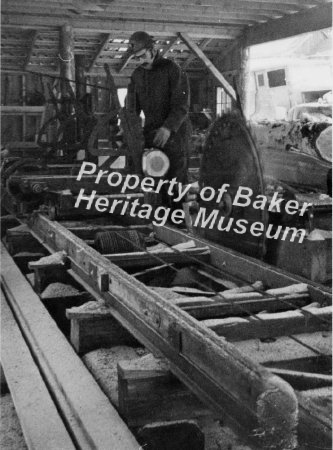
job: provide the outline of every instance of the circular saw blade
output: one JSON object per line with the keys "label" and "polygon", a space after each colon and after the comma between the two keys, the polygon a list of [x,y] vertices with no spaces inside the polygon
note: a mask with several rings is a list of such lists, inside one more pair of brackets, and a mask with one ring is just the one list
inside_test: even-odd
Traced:
{"label": "circular saw blade", "polygon": [[[217,195],[210,201],[205,201],[201,199],[199,205],[206,209],[206,218],[214,210],[218,209],[218,215],[213,227],[199,225],[197,229],[201,236],[254,257],[263,257],[265,253],[265,234],[267,223],[267,211],[260,209],[253,209],[252,203],[256,196],[264,194],[263,174],[258,153],[244,121],[238,114],[228,114],[216,120],[209,131],[204,149],[200,171],[200,188],[207,186],[213,187],[216,191],[224,184],[229,184],[226,194],[222,197],[222,201],[217,202]],[[234,206],[234,200],[239,188],[251,189],[251,191],[244,190],[245,194],[252,191],[250,206]],[[255,222],[263,223],[264,231],[256,237],[251,231],[251,226]],[[246,224],[246,232],[241,234],[234,229],[240,231],[236,224],[242,218],[242,225]],[[224,232],[217,228],[217,224],[223,216]],[[232,219],[231,227],[227,226]]]}

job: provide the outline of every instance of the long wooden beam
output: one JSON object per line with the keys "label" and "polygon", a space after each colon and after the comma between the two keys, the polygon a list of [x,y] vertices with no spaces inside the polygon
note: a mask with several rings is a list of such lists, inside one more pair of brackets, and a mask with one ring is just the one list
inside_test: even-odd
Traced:
{"label": "long wooden beam", "polygon": [[[138,450],[138,444],[132,434],[118,414],[67,340],[60,331],[29,283],[20,272],[14,261],[1,243],[1,256],[2,260],[1,277],[1,285],[5,292],[11,307],[29,345],[32,355],[38,366],[67,427],[75,443],[75,448],[86,449],[115,449],[122,448],[132,450]],[[39,427],[43,427],[43,420]],[[46,444],[45,449],[50,447]],[[62,448],[60,444],[57,448]]]}
{"label": "long wooden beam", "polygon": [[188,46],[203,62],[216,80],[220,83],[227,93],[232,99],[236,101],[237,96],[235,91],[225,78],[220,72],[206,56],[200,48],[193,41],[186,33],[179,33],[179,35],[182,39]]}
{"label": "long wooden beam", "polygon": [[[240,32],[239,27],[226,27],[222,25],[212,24],[189,23],[171,22],[166,23],[163,19],[140,21],[135,19],[131,20],[117,20],[86,18],[79,18],[75,17],[70,20],[76,33],[101,33],[105,32],[120,33],[131,33],[140,30],[153,34],[155,36],[168,36],[173,35],[181,29],[194,38],[207,38],[234,39]],[[2,29],[10,27],[17,29],[33,29],[49,31],[54,29],[62,25],[66,19],[62,17],[52,16],[45,17],[38,15],[33,15],[11,14],[2,13]]]}
{"label": "long wooden beam", "polygon": [[[193,53],[187,58],[182,66],[183,69],[185,69],[190,65],[192,61],[196,59],[196,55],[194,55]],[[202,43],[199,46],[199,48],[203,51],[209,45],[212,40],[213,39],[204,39]]]}
{"label": "long wooden beam", "polygon": [[[199,3],[201,4],[195,4],[189,0],[181,0],[177,2],[173,0],[162,6],[178,7],[186,7],[195,10],[203,9],[218,8],[227,11],[251,11],[255,10],[268,11],[282,11],[292,8],[293,10],[311,6],[316,6],[319,4],[317,0],[283,0],[278,3],[274,2],[271,0],[239,0],[231,2],[228,0],[204,0]],[[46,6],[52,3],[52,7],[75,12],[80,12],[84,11],[79,7],[75,8],[68,3],[70,2],[64,3],[52,0],[48,2],[41,0],[31,0],[28,4],[40,7]],[[137,0],[131,3],[127,1],[121,2],[121,6],[128,6],[129,3],[132,7],[137,5],[141,7],[158,8],[160,3],[153,0]],[[23,0],[11,0],[10,5],[26,6],[26,2]],[[115,6],[108,2],[99,2],[99,5],[105,6],[106,10],[107,11]],[[96,8],[94,4],[92,8]]]}
{"label": "long wooden beam", "polygon": [[92,69],[96,62],[99,57],[105,48],[106,44],[108,43],[112,36],[111,33],[108,33],[103,35],[101,42],[94,56],[93,57],[88,69],[88,73],[92,71]]}
{"label": "long wooden beam", "polygon": [[249,46],[294,36],[303,33],[305,33],[331,27],[332,25],[332,3],[327,3],[324,5],[318,6],[307,11],[283,17],[282,19],[271,20],[264,24],[258,25],[244,32],[244,38],[247,46]]}
{"label": "long wooden beam", "polygon": [[[253,429],[262,426],[264,430],[262,441],[255,443],[257,449],[273,441],[276,449],[283,450],[288,445],[295,442],[295,435],[298,418],[296,397],[292,388],[281,379],[262,367],[255,364],[236,349],[236,347],[217,336],[197,321],[112,263],[60,225],[37,213],[31,218],[30,225],[32,233],[52,252],[62,249],[67,253],[71,265],[70,274],[80,281],[85,288],[97,298],[104,298],[115,318],[152,352],[161,354],[169,360],[172,372],[178,377],[204,401],[220,415],[228,415],[232,421],[242,427],[247,436],[253,434]],[[269,430],[265,425],[269,413]]]}
{"label": "long wooden beam", "polygon": [[259,314],[255,317],[245,318],[241,318],[209,319],[204,321],[205,325],[230,341],[236,341],[259,338],[272,337],[314,332],[324,330],[328,330],[332,317],[332,306],[321,308],[312,308],[307,310],[311,313],[311,317],[306,315],[306,313],[300,310],[277,313],[271,313]]}
{"label": "long wooden beam", "polygon": [[[224,24],[249,24],[272,18],[276,16],[284,16],[284,11],[280,12],[264,11],[260,10],[256,11],[245,11],[241,9],[234,11],[226,11],[220,8],[207,7],[203,8],[192,8],[192,6],[184,6],[180,9],[167,5],[159,8],[146,6],[138,7],[134,3],[131,7],[124,5],[111,6],[104,13],[94,14],[94,18],[102,18],[105,16],[118,20],[135,18],[137,20],[158,20],[161,16],[165,17],[166,22],[173,20],[198,21],[207,21]],[[31,5],[27,6],[21,5],[16,5],[11,2],[7,7],[3,7],[3,13],[13,14],[18,13],[26,14],[29,12],[46,16],[50,14],[49,8],[45,4],[43,7]],[[52,15],[67,15],[65,10],[57,10],[52,10]]]}
{"label": "long wooden beam", "polygon": [[76,448],[73,443],[36,365],[11,310],[5,299],[5,293],[1,290],[1,363],[20,422],[25,440],[29,449],[42,450],[56,450],[60,448],[64,450],[72,450]]}

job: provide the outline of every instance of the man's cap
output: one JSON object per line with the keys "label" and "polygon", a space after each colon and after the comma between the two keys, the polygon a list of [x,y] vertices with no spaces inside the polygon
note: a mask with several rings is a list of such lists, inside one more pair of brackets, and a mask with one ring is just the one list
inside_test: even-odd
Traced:
{"label": "man's cap", "polygon": [[152,37],[147,33],[143,31],[139,31],[132,34],[129,40],[129,54],[135,54],[141,50],[145,49],[149,49],[153,48],[154,42]]}

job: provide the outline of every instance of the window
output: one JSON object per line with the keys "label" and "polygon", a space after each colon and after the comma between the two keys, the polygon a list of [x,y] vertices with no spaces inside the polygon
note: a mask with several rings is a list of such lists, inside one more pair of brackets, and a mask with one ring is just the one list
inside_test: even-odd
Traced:
{"label": "window", "polygon": [[216,112],[217,116],[220,116],[225,113],[231,111],[232,107],[232,102],[231,98],[225,91],[222,87],[217,87],[216,96],[217,94],[216,105]]}
{"label": "window", "polygon": [[268,71],[267,74],[269,87],[275,87],[282,86],[286,85],[286,76],[285,71],[284,69],[280,69],[278,70]]}

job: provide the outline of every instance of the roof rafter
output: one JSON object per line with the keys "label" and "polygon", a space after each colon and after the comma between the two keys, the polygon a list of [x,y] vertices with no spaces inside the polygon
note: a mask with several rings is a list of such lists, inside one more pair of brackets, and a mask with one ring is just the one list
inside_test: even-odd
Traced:
{"label": "roof rafter", "polygon": [[108,43],[112,36],[111,33],[108,33],[103,35],[102,40],[91,62],[90,63],[88,70],[89,73],[92,69],[97,60],[105,48],[106,44]]}

